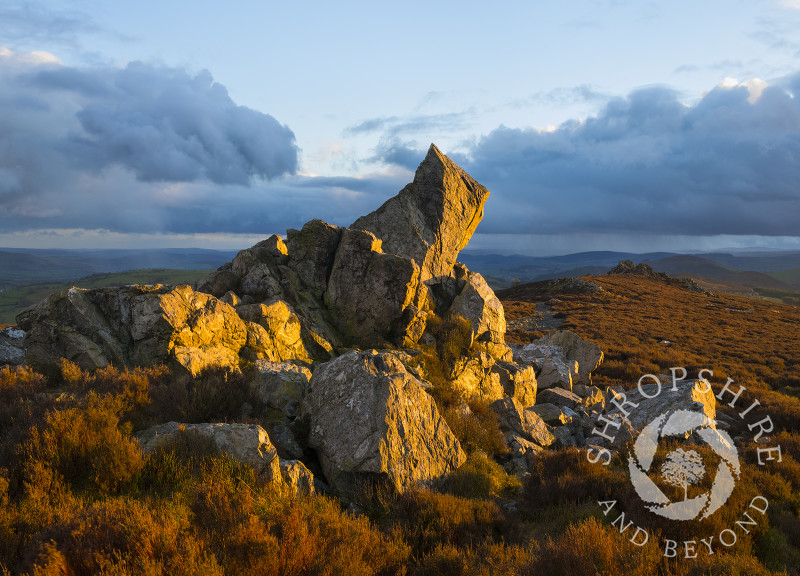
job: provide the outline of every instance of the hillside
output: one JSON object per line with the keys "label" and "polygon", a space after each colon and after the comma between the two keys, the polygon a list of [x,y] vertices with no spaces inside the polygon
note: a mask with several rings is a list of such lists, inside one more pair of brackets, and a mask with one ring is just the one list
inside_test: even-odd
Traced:
{"label": "hillside", "polygon": [[[620,385],[629,389],[641,375],[648,373],[666,373],[671,366],[685,366],[692,374],[701,368],[714,369],[715,379],[732,378],[749,389],[768,396],[761,401],[774,404],[776,415],[788,429],[800,430],[800,401],[784,396],[800,397],[800,307],[728,294],[706,295],[657,278],[620,274],[588,277],[583,279],[602,287],[602,291],[578,291],[555,287],[553,282],[542,282],[518,286],[498,293],[505,306],[509,323],[532,313],[530,303],[547,301],[556,316],[563,320],[563,326],[602,346],[607,357],[595,375],[597,385]],[[524,330],[512,333],[512,337],[520,342],[529,341],[536,333],[526,334]]]}

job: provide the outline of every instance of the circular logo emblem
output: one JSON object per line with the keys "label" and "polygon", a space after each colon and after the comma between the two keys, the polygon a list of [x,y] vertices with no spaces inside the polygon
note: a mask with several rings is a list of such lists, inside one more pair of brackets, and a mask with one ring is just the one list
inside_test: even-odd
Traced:
{"label": "circular logo emblem", "polygon": [[[644,427],[634,444],[633,450],[628,459],[631,480],[639,497],[650,505],[645,508],[668,519],[681,521],[707,518],[722,506],[730,496],[741,473],[738,452],[730,436],[724,431],[715,429],[715,422],[702,413],[686,410],[677,410],[671,413],[663,413]],[[658,470],[653,464],[660,441],[671,438],[688,438],[693,432],[720,457],[716,471],[708,471],[699,453],[688,446],[671,450]],[[678,488],[683,488],[684,499],[672,502],[650,477],[658,472],[664,482]],[[688,488],[712,473],[714,474],[713,484],[707,492],[688,498]]]}

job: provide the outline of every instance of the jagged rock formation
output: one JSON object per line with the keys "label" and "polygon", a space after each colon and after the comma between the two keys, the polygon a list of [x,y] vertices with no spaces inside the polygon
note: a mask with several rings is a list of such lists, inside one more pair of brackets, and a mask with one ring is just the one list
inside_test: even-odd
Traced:
{"label": "jagged rock formation", "polygon": [[442,154],[433,145],[410,185],[375,212],[358,220],[353,228],[340,228],[315,219],[299,230],[288,230],[285,242],[275,235],[244,251],[198,284],[198,292],[188,287],[132,287],[96,290],[72,290],[54,296],[21,314],[18,323],[27,333],[25,339],[30,364],[42,366],[64,356],[89,370],[109,364],[132,365],[167,362],[184,367],[194,374],[211,365],[237,366],[242,360],[329,360],[346,347],[365,348],[415,344],[423,334],[429,314],[460,314],[472,323],[475,338],[492,357],[511,359],[504,342],[505,324],[502,305],[480,275],[454,263],[480,221],[488,192]]}
{"label": "jagged rock formation", "polygon": [[340,494],[352,495],[363,483],[378,480],[400,491],[421,482],[429,483],[461,465],[467,459],[459,443],[439,413],[433,400],[426,392],[419,380],[407,372],[399,358],[394,353],[372,351],[350,352],[317,368],[312,377],[304,408],[310,429],[309,446],[317,451],[326,479]]}
{"label": "jagged rock formation", "polygon": [[483,216],[483,206],[490,193],[448,158],[432,144],[427,155],[415,174],[414,181],[374,212],[356,220],[350,227],[369,231],[383,241],[385,251],[413,259],[420,268],[421,281],[443,276],[450,276],[459,252],[466,246]]}
{"label": "jagged rock formation", "polygon": [[[455,261],[480,221],[488,192],[432,145],[410,185],[374,212],[343,228],[312,219],[299,230],[287,230],[285,240],[275,234],[241,253],[192,287],[143,286],[62,292],[19,314],[29,364],[52,369],[63,356],[85,369],[166,363],[194,374],[216,365],[235,370],[244,364],[255,366],[251,385],[256,398],[267,408],[269,430],[233,425],[168,423],[141,433],[140,441],[147,449],[186,429],[211,438],[221,450],[250,464],[294,493],[310,493],[318,485],[348,499],[362,486],[376,481],[400,492],[420,483],[432,483],[464,463],[466,455],[428,392],[441,385],[451,386],[464,402],[478,400],[492,404],[499,417],[512,457],[505,468],[522,477],[530,455],[557,446],[586,445],[584,428],[606,411],[610,396],[590,386],[589,376],[603,358],[599,348],[569,332],[556,332],[535,343],[512,350],[506,345],[504,308],[482,276]],[[440,349],[450,350],[448,360],[426,366],[422,360]],[[446,326],[455,326],[458,345],[450,348]],[[550,387],[551,392],[537,399],[537,391]],[[305,463],[319,475],[315,480]]]}

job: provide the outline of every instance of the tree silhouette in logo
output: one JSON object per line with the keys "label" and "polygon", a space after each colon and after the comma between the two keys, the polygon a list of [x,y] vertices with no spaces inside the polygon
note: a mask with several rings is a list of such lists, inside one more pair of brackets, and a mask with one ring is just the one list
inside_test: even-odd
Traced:
{"label": "tree silhouette in logo", "polygon": [[697,483],[705,476],[705,468],[701,457],[696,451],[692,450],[685,451],[680,447],[667,455],[666,461],[661,468],[661,474],[663,479],[670,484],[684,489],[684,501],[688,499],[688,487]]}

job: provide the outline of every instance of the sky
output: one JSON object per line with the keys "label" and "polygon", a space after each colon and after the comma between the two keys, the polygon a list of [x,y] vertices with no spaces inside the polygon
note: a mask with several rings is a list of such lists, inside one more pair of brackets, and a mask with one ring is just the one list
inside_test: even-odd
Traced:
{"label": "sky", "polygon": [[493,6],[471,1],[340,2],[196,1],[5,0],[0,7],[0,246],[36,248],[192,247],[237,249],[315,218],[345,226],[374,209],[408,183],[433,142],[492,192],[470,249],[545,255],[593,250],[696,251],[800,248],[800,0],[622,0],[506,1]]}

